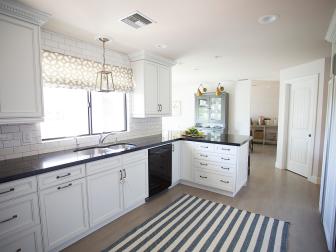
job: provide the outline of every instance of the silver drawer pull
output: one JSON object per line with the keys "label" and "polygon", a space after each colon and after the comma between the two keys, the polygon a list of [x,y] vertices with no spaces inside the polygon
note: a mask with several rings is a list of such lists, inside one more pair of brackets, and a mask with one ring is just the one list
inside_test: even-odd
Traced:
{"label": "silver drawer pull", "polygon": [[201,166],[207,166],[209,164],[205,163],[200,163]]}
{"label": "silver drawer pull", "polygon": [[208,155],[200,154],[201,157],[208,157]]}
{"label": "silver drawer pull", "polygon": [[60,185],[57,189],[59,190],[72,186],[72,183],[71,183],[67,185],[62,187]]}
{"label": "silver drawer pull", "polygon": [[223,158],[223,157],[220,159],[228,161],[229,160],[231,159],[229,158]]}
{"label": "silver drawer pull", "polygon": [[224,167],[220,167],[225,170],[230,170],[230,168]]}
{"label": "silver drawer pull", "polygon": [[122,170],[118,170],[120,171],[120,181],[124,180],[123,179],[123,175]]}
{"label": "silver drawer pull", "polygon": [[220,180],[220,182],[227,184],[230,182],[228,181]]}
{"label": "silver drawer pull", "polygon": [[2,221],[0,221],[0,224],[8,222],[17,218],[18,218],[18,215],[13,215],[12,217]]}
{"label": "silver drawer pull", "polygon": [[230,151],[230,149],[224,148],[221,149],[225,151]]}
{"label": "silver drawer pull", "polygon": [[55,177],[57,178],[55,179],[58,179],[70,176],[71,174],[72,173],[67,173],[67,174]]}
{"label": "silver drawer pull", "polygon": [[207,177],[203,176],[200,175],[200,179],[201,178],[207,179]]}
{"label": "silver drawer pull", "polygon": [[206,146],[199,146],[202,148],[208,149],[210,147]]}
{"label": "silver drawer pull", "polygon": [[12,192],[16,189],[13,188],[10,188],[9,190],[2,192],[0,192],[0,196],[2,194],[10,193],[8,192]]}

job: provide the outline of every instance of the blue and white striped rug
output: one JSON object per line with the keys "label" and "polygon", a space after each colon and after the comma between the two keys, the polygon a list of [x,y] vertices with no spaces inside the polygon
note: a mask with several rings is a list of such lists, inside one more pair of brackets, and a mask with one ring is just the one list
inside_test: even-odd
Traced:
{"label": "blue and white striped rug", "polygon": [[162,210],[157,214],[130,232],[103,251],[208,251],[286,251],[287,240],[289,223],[268,217],[235,208],[189,195],[184,195]]}

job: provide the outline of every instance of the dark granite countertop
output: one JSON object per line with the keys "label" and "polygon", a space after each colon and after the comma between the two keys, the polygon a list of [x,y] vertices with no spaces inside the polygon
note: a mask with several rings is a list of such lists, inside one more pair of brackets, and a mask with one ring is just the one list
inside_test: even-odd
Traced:
{"label": "dark granite countertop", "polygon": [[184,140],[200,142],[238,146],[242,145],[251,140],[250,136],[222,134],[209,134],[203,138],[193,138],[180,136],[180,133],[174,132],[175,133],[170,132],[163,135],[157,135],[133,139],[130,139],[123,141],[128,143],[135,144],[136,148],[116,153],[105,148],[99,150],[95,149],[78,151],[70,150],[60,151],[14,159],[0,161],[0,183],[7,182],[44,173],[64,168],[97,160],[111,157],[139,150],[154,147],[160,145],[169,143],[180,140]]}

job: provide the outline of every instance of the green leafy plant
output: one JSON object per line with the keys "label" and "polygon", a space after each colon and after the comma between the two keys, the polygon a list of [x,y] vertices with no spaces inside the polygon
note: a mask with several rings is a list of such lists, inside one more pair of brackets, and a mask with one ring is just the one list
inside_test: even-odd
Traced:
{"label": "green leafy plant", "polygon": [[200,131],[196,128],[194,127],[192,127],[190,128],[185,131],[185,135],[190,136],[200,137],[204,136],[204,133]]}

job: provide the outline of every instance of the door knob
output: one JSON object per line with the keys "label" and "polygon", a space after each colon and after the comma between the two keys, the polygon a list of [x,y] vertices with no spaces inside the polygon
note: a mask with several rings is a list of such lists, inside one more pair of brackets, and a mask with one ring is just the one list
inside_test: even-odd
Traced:
{"label": "door knob", "polygon": [[311,137],[311,134],[309,134],[308,137]]}

